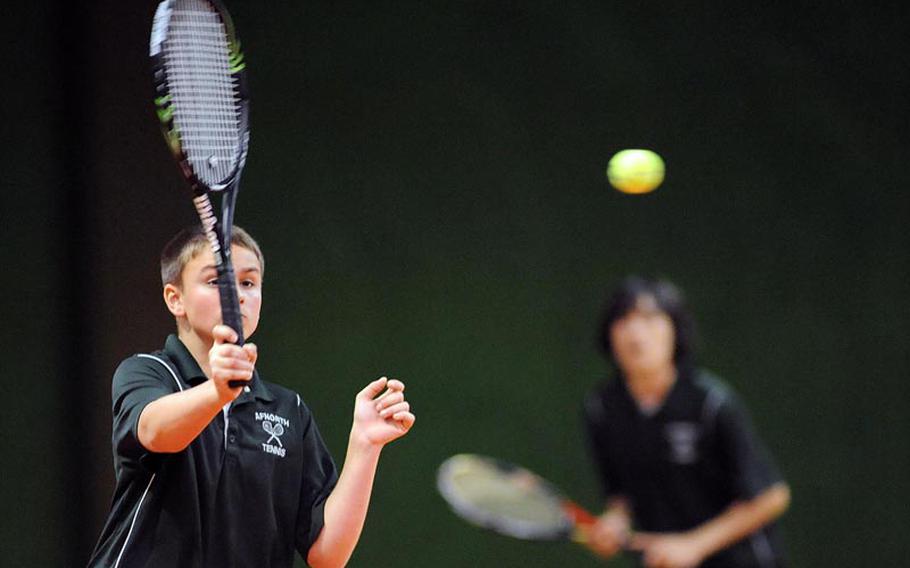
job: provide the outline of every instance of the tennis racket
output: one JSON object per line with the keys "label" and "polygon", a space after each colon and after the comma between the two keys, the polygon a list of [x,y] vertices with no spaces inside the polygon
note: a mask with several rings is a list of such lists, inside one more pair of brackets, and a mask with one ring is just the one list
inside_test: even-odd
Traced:
{"label": "tennis racket", "polygon": [[[237,333],[239,346],[243,344],[243,328],[231,256],[231,236],[236,199],[242,170],[247,156],[249,137],[249,104],[244,60],[231,18],[224,5],[218,0],[163,0],[156,10],[150,41],[150,54],[155,90],[155,105],[165,139],[192,191],[194,204],[215,258],[223,322]],[[221,217],[219,222],[212,201],[213,194],[221,194]],[[243,385],[246,381],[231,381],[232,386]]]}
{"label": "tennis racket", "polygon": [[568,499],[550,483],[528,470],[501,460],[474,454],[458,454],[447,459],[440,466],[437,473],[437,488],[454,512],[469,523],[504,535],[521,539],[554,541],[567,540],[582,543],[586,541],[584,528],[594,524],[596,518],[580,506]]}

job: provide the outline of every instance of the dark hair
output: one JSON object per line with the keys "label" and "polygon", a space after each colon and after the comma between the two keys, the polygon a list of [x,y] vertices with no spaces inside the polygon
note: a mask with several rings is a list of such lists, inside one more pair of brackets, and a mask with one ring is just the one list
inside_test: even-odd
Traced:
{"label": "dark hair", "polygon": [[[194,224],[180,230],[165,246],[161,253],[160,262],[162,285],[172,284],[179,285],[185,265],[203,250],[208,249],[209,243],[201,224]],[[259,261],[261,270],[264,274],[264,257],[258,244],[249,233],[242,228],[235,225],[232,230],[232,244],[240,246],[253,252]]]}
{"label": "dark hair", "polygon": [[609,362],[614,363],[614,359],[610,335],[612,325],[631,311],[636,306],[638,299],[644,296],[654,298],[659,309],[667,314],[672,320],[675,330],[674,362],[682,376],[694,370],[696,336],[694,320],[685,303],[684,296],[680,289],[672,283],[662,278],[629,275],[614,290],[608,300],[601,319],[598,340],[603,354]]}

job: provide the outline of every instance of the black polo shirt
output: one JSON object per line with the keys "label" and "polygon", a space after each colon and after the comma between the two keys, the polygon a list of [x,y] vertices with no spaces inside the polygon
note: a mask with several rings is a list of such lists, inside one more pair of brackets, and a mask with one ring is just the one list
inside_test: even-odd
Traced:
{"label": "black polo shirt", "polygon": [[[735,501],[751,499],[781,480],[779,473],[759,439],[744,408],[729,387],[708,372],[700,371],[692,377],[681,376],[673,386],[662,407],[650,414],[640,409],[619,377],[591,391],[585,399],[585,420],[593,456],[598,464],[606,496],[622,496],[629,499],[637,530],[652,532],[676,532],[689,530],[720,514]],[[784,565],[777,527],[773,524],[706,560],[702,567],[776,567]]]}
{"label": "black polo shirt", "polygon": [[147,404],[163,396],[190,388],[208,379],[178,337],[170,335],[162,351],[132,356],[121,363],[113,378],[113,450],[117,481],[111,510],[89,566],[120,567],[292,567],[296,548],[304,558],[323,525],[323,504],[337,481],[336,469],[308,408],[296,393],[255,376],[251,385],[230,406],[227,415],[219,413],[199,436],[183,451],[171,454],[150,453],[137,441],[138,418]]}

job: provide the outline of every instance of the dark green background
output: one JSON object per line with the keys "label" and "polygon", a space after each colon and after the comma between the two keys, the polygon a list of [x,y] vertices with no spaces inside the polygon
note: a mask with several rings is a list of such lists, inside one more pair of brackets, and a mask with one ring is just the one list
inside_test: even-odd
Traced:
{"label": "dark green background", "polygon": [[[370,378],[387,373],[405,379],[418,422],[410,435],[384,451],[369,518],[351,566],[596,566],[598,562],[578,546],[516,542],[469,528],[454,517],[434,491],[435,466],[450,453],[473,450],[518,461],[544,474],[592,509],[600,499],[579,427],[580,398],[606,371],[593,345],[594,325],[607,290],[628,272],[657,272],[686,288],[702,332],[702,361],[739,389],[793,489],[793,505],[783,521],[794,566],[894,566],[908,559],[908,477],[908,231],[908,19],[903,8],[874,9],[857,0],[836,3],[770,2],[746,8],[727,3],[493,2],[230,2],[247,53],[253,98],[253,137],[237,219],[258,237],[267,255],[266,296],[258,342],[263,375],[299,390],[309,402],[338,461],[343,457],[354,395]],[[156,281],[156,256],[165,239],[195,216],[157,129],[145,54],[154,3],[98,2],[38,2],[5,9],[3,201],[0,223],[4,286],[2,457],[0,564],[14,566],[82,565],[97,538],[111,495],[109,380],[116,363],[131,352],[155,349],[171,328]],[[624,147],[652,147],[668,162],[667,182],[654,194],[631,198],[608,188],[603,173],[609,156]]]}

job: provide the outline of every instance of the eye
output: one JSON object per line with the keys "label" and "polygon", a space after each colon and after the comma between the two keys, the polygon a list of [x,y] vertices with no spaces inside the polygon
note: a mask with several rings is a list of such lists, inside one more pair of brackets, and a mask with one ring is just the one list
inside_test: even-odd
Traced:
{"label": "eye", "polygon": [[217,278],[212,278],[208,280],[207,279],[206,284],[207,286],[216,287],[217,287],[218,283]]}

